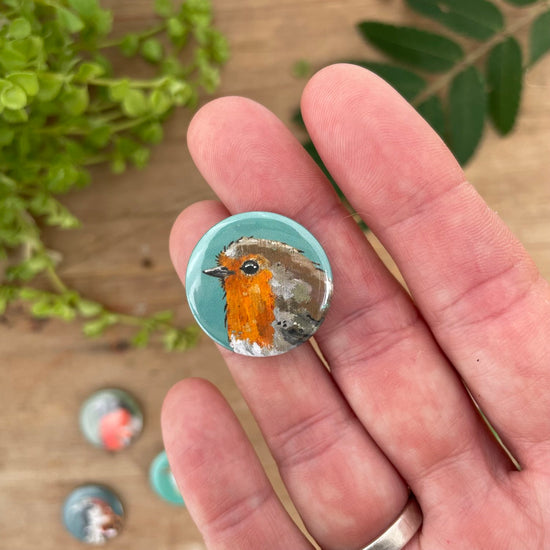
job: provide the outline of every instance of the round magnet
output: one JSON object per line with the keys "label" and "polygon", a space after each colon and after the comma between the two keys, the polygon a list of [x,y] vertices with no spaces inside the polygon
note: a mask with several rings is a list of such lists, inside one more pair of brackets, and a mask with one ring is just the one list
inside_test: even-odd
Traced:
{"label": "round magnet", "polygon": [[83,404],[80,411],[80,427],[86,439],[96,446],[111,451],[118,451],[128,446],[141,432],[143,425],[143,416],[139,406],[135,399],[128,392],[118,389],[109,388],[100,390],[92,394]]}
{"label": "round magnet", "polygon": [[251,356],[272,356],[287,352],[310,338],[322,323],[328,308],[332,292],[332,274],[328,259],[321,245],[309,231],[291,219],[270,212],[249,212],[229,217],[211,228],[200,240],[191,254],[186,275],[186,293],[191,310],[202,329],[219,344],[240,354]]}
{"label": "round magnet", "polygon": [[78,487],[71,492],[65,501],[62,511],[63,522],[68,531],[76,538],[86,543],[94,545],[101,545],[118,535],[122,527],[124,512],[119,498],[113,491],[101,485],[89,484]]}
{"label": "round magnet", "polygon": [[149,472],[150,483],[154,491],[163,499],[175,505],[184,506],[184,502],[173,475],[167,457],[166,452],[162,451],[152,461]]}

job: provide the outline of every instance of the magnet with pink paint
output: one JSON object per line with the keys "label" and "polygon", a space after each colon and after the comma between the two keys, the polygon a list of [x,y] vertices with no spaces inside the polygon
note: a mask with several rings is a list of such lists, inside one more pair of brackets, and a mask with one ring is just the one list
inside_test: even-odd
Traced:
{"label": "magnet with pink paint", "polygon": [[119,451],[127,447],[141,433],[143,425],[143,415],[140,407],[136,400],[126,391],[113,388],[106,388],[93,393],[83,404],[80,411],[80,424],[81,430],[87,440],[94,445],[109,451]]}

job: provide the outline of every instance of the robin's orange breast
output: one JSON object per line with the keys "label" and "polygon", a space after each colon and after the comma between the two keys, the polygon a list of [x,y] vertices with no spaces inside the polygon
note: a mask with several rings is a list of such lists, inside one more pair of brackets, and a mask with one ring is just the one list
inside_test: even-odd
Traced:
{"label": "robin's orange breast", "polygon": [[256,343],[263,348],[273,345],[274,329],[272,324],[275,319],[274,309],[275,303],[275,298],[270,286],[271,272],[266,268],[253,277],[248,277],[237,269],[235,274],[225,280],[225,289],[227,305],[227,326],[229,341],[234,337],[238,340],[247,340],[252,344]]}

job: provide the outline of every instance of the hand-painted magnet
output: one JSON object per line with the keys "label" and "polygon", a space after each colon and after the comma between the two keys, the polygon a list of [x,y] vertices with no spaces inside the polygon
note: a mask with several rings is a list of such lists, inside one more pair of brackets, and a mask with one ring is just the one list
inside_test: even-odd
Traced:
{"label": "hand-painted magnet", "polygon": [[127,447],[141,432],[143,425],[143,415],[137,402],[131,395],[121,389],[102,389],[91,395],[82,405],[80,413],[80,427],[86,439],[94,445],[110,451],[118,451]]}
{"label": "hand-painted magnet", "polygon": [[184,506],[184,502],[173,475],[167,457],[166,452],[162,451],[155,457],[150,466],[149,475],[151,485],[153,489],[161,498],[170,503],[180,506]]}
{"label": "hand-painted magnet", "polygon": [[73,536],[86,543],[94,545],[101,545],[118,535],[122,527],[124,513],[122,505],[117,495],[109,489],[101,485],[90,484],[81,486],[72,491],[64,503],[62,513],[64,525]]}
{"label": "hand-painted magnet", "polygon": [[191,254],[186,275],[186,290],[189,305],[197,321],[206,333],[219,344],[240,354],[251,356],[272,356],[287,352],[310,338],[320,326],[328,309],[332,292],[332,277],[330,265],[324,250],[312,234],[293,220],[277,214],[266,212],[249,212],[230,217],[211,228],[201,239]]}

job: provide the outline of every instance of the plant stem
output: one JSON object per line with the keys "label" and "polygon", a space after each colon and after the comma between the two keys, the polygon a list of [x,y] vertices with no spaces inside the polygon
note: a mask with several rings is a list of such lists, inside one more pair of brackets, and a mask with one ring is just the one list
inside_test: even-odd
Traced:
{"label": "plant stem", "polygon": [[[154,27],[141,33],[136,33],[136,35],[140,41],[155,35],[165,30],[167,25],[166,23],[162,23]],[[102,49],[114,47],[119,46],[124,38],[119,39],[114,39],[106,41],[98,45],[98,49]]]}
{"label": "plant stem", "polygon": [[69,289],[61,279],[52,266],[48,266],[46,270],[46,274],[50,282],[56,291],[60,294],[66,293]]}
{"label": "plant stem", "polygon": [[512,35],[524,27],[530,24],[534,19],[545,11],[550,5],[550,0],[544,0],[532,7],[527,16],[518,19],[509,25],[500,32],[471,52],[448,72],[436,80],[416,96],[411,102],[414,107],[418,107],[423,102],[438,92],[449,84],[455,76],[467,67],[473,64],[487,53],[498,43],[505,37]]}

